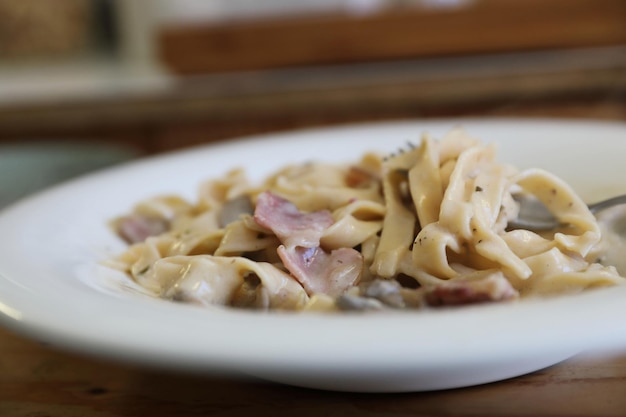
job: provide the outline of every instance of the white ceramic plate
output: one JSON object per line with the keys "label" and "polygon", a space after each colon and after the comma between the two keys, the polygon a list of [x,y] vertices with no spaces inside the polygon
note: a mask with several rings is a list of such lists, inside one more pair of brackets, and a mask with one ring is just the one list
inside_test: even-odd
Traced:
{"label": "white ceramic plate", "polygon": [[443,120],[354,126],[259,137],[216,146],[208,146],[132,163],[75,180],[20,202],[0,214],[0,323],[34,337],[74,351],[141,363],[202,372],[227,372],[237,375],[245,374],[294,385],[326,389],[371,392],[394,392],[453,388],[495,381],[538,370],[589,349],[626,348],[626,288],[615,288],[548,300],[522,302],[512,305],[487,305],[431,312],[404,312],[346,315],[261,313],[226,309],[206,309],[149,298],[133,287],[124,276],[99,265],[100,261],[122,251],[124,246],[107,227],[108,220],[129,210],[137,201],[161,192],[176,193],[192,198],[201,180],[221,175],[235,166],[246,166],[252,178],[259,178],[286,163],[309,160],[352,161],[367,150],[393,151],[427,131],[438,137],[456,125],[463,125],[471,135],[500,143],[500,158],[523,167],[544,166],[568,180],[589,200],[626,191],[626,124],[520,120]]}

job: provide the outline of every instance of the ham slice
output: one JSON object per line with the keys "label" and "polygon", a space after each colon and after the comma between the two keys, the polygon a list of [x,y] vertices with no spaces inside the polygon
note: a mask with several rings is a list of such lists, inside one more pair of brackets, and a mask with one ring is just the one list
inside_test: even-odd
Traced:
{"label": "ham slice", "polygon": [[438,285],[426,291],[424,298],[426,304],[433,307],[444,306],[455,306],[479,303],[503,301],[513,299],[518,297],[518,293],[511,285],[507,279],[500,275],[491,275],[489,277],[473,281],[458,281]]}
{"label": "ham slice", "polygon": [[285,266],[296,280],[300,282],[308,294],[323,293],[333,297],[338,296],[346,290],[357,283],[361,275],[361,270],[363,263],[362,255],[357,251],[351,248],[340,248],[328,253],[319,247],[313,248],[306,248],[300,247],[288,248],[282,245],[278,249],[278,254]]}
{"label": "ham slice", "polygon": [[286,247],[296,247],[314,248],[319,246],[319,242],[322,235],[325,230],[334,223],[331,213],[326,210],[304,213],[300,211],[294,204],[285,199],[270,192],[264,192],[258,196],[254,217],[255,221],[260,225],[272,231]]}
{"label": "ham slice", "polygon": [[339,248],[329,253],[320,248],[320,239],[326,229],[334,223],[331,213],[326,210],[317,211],[306,213],[302,212],[292,203],[270,192],[264,192],[258,197],[254,214],[255,221],[261,226],[270,230],[278,237],[282,244],[278,247],[277,252],[285,267],[296,280],[302,285],[309,295],[317,293],[323,293],[332,296],[337,296],[359,281],[363,263],[362,255],[357,251],[351,248]]}
{"label": "ham slice", "polygon": [[116,229],[118,235],[128,243],[131,244],[143,242],[149,237],[161,234],[167,231],[169,226],[168,221],[158,218],[145,216],[137,214],[132,214],[120,219],[117,224]]}

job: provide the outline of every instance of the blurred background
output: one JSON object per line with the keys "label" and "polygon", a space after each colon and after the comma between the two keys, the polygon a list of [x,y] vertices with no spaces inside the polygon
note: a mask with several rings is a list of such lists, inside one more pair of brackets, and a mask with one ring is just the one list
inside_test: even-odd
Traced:
{"label": "blurred background", "polygon": [[94,169],[141,156],[251,134],[358,122],[441,117],[551,117],[626,121],[626,0],[177,0],[0,0],[0,206],[49,184]]}

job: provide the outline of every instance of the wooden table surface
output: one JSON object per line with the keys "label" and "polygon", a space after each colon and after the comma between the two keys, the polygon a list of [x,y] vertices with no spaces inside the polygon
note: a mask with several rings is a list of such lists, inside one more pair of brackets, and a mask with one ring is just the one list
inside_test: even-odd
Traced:
{"label": "wooden table surface", "polygon": [[0,328],[0,416],[12,417],[215,416],[357,416],[361,417],[406,416],[626,416],[626,351],[608,354],[578,356],[544,370],[509,380],[468,388],[420,393],[388,394],[363,394],[328,392],[298,388],[260,381],[182,374],[110,362],[96,358],[83,357],[54,349]]}

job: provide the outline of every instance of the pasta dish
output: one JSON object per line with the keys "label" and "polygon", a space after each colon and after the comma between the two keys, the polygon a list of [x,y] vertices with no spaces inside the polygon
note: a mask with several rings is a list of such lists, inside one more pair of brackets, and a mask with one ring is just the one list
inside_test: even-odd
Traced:
{"label": "pasta dish", "polygon": [[[116,232],[130,245],[114,262],[137,283],[158,297],[208,306],[226,306],[267,310],[375,310],[389,308],[437,308],[487,302],[509,302],[522,298],[572,293],[592,288],[625,284],[615,267],[601,264],[603,235],[601,225],[570,186],[556,176],[541,169],[520,170],[496,160],[495,147],[471,137],[461,129],[454,129],[437,141],[425,134],[420,143],[384,157],[368,152],[352,163],[336,164],[312,162],[284,167],[258,184],[249,180],[242,168],[202,184],[194,203],[177,196],[157,196],[138,203],[131,213],[113,221]],[[508,228],[509,222],[517,217],[519,208],[516,196],[524,194],[537,198],[565,225],[557,230],[540,232]]]}

